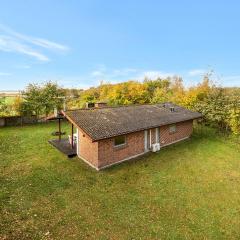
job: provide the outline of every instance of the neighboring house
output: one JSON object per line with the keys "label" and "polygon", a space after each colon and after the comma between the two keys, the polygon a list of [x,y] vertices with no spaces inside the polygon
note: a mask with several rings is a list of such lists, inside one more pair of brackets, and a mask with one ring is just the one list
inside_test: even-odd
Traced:
{"label": "neighboring house", "polygon": [[193,120],[201,117],[200,113],[191,111],[176,105],[169,103],[150,105],[135,105],[115,107],[108,107],[102,103],[90,108],[63,112],[64,116],[77,128],[76,141],[76,150],[78,156],[91,166],[98,170],[102,169],[117,163],[131,159],[151,151],[157,151],[166,146],[188,138],[189,138],[193,130]]}

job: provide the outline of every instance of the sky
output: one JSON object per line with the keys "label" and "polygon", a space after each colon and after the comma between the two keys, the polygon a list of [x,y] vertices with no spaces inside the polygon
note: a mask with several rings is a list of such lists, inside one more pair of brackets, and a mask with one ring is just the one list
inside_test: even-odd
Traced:
{"label": "sky", "polygon": [[97,85],[101,82],[110,83],[116,83],[131,80],[141,81],[146,77],[152,78],[178,75],[182,77],[186,86],[195,85],[200,82],[207,71],[214,70],[213,79],[216,83],[225,86],[240,86],[240,0],[203,0],[199,1],[185,0],[178,1],[148,0],[123,0],[119,1],[103,0],[50,0],[27,0],[23,1],[15,0],[0,0],[0,90],[22,90],[30,83],[39,83],[50,80],[55,81],[62,87],[86,88]]}

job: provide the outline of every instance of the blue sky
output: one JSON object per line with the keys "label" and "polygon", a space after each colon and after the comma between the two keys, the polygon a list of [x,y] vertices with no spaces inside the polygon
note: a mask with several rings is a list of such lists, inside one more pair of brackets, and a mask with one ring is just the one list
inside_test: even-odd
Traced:
{"label": "blue sky", "polygon": [[146,76],[150,77],[180,75],[188,86],[199,82],[205,72],[211,69],[215,70],[214,80],[225,86],[240,86],[240,1],[208,0],[194,1],[189,0],[175,1],[151,0],[145,1],[137,0],[105,1],[91,0],[86,1],[74,0],[43,0],[39,1],[29,0],[22,1],[16,0],[1,0],[0,15],[0,90],[16,90],[23,89],[29,82],[42,82],[48,80],[57,81],[61,86],[85,88],[99,84],[101,80],[114,83],[132,79],[141,80]]}

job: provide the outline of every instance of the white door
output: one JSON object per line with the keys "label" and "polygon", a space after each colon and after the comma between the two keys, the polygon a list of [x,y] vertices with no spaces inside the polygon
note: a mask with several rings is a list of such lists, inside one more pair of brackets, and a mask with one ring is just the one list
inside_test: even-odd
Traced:
{"label": "white door", "polygon": [[144,133],[144,147],[146,153],[148,150],[148,130],[145,130]]}
{"label": "white door", "polygon": [[160,128],[156,128],[155,130],[156,136],[155,137],[155,141],[156,143],[160,143],[160,136],[159,132]]}

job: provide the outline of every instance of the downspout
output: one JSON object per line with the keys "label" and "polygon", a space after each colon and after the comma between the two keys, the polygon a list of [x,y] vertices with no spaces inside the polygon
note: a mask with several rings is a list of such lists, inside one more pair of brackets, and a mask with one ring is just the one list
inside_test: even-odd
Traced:
{"label": "downspout", "polygon": [[151,128],[149,133],[150,141],[150,150],[152,145],[151,140]]}

